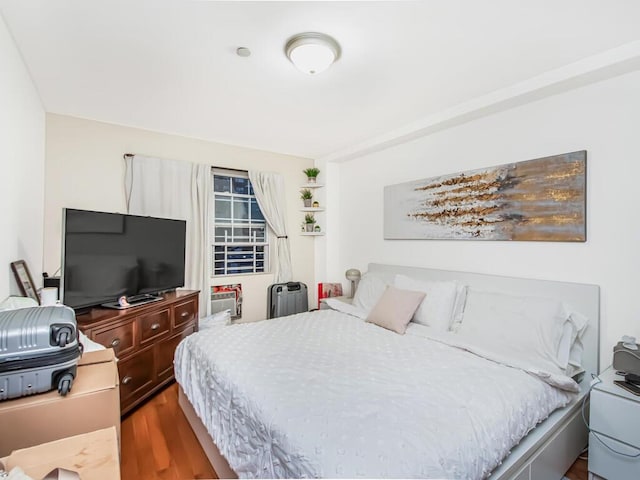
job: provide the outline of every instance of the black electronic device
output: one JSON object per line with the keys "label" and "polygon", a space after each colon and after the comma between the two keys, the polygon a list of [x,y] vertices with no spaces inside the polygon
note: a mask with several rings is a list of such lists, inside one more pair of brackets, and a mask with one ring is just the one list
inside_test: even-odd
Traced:
{"label": "black electronic device", "polygon": [[117,301],[122,296],[128,297],[147,294],[156,294],[184,286],[185,269],[186,221],[178,220],[72,209],[65,209],[63,215],[63,247],[61,297],[63,303],[77,310]]}
{"label": "black electronic device", "polygon": [[43,274],[43,287],[46,288],[52,287],[56,288],[60,288],[60,277],[58,276],[50,277],[45,271]]}
{"label": "black electronic device", "polygon": [[630,383],[640,387],[640,375],[638,375],[631,373],[629,373],[625,375],[625,382]]}
{"label": "black electronic device", "polygon": [[614,380],[614,384],[619,386],[624,389],[634,394],[635,395],[640,396],[640,386],[624,381],[618,380]]}

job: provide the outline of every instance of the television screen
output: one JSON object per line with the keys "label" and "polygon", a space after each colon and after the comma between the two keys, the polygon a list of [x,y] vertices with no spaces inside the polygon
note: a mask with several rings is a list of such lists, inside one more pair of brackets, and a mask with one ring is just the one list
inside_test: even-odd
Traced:
{"label": "television screen", "polygon": [[62,299],[65,305],[78,309],[116,301],[119,297],[161,292],[183,286],[185,271],[185,243],[186,221],[70,209],[64,209],[63,234]]}

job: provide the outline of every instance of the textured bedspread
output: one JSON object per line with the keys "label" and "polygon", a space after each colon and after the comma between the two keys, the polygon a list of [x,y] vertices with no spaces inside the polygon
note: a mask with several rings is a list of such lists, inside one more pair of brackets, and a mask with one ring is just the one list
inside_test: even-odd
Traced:
{"label": "textured bedspread", "polygon": [[411,325],[406,334],[401,336],[334,310],[325,310],[254,323],[209,328],[186,338],[176,350],[176,377],[223,455],[240,477],[366,477],[482,479],[486,477],[531,428],[574,397],[571,393],[559,390],[518,369],[490,361],[463,350],[426,338],[419,325]]}

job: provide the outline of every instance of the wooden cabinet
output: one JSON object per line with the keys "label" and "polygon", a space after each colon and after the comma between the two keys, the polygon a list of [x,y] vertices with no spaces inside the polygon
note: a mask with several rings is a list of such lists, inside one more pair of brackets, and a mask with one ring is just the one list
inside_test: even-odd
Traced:
{"label": "wooden cabinet", "polygon": [[89,338],[109,348],[113,348],[118,360],[118,369],[120,380],[120,400],[122,416],[174,379],[173,360],[175,349],[181,340],[198,329],[198,291],[179,291],[165,294],[162,301],[122,310],[96,308],[85,314],[77,316],[78,326]]}

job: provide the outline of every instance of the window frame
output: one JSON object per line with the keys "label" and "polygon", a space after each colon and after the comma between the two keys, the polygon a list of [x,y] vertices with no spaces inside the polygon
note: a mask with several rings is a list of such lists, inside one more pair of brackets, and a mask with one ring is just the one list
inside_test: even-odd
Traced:
{"label": "window frame", "polygon": [[[259,208],[247,171],[235,170],[213,167],[211,171],[213,213],[210,216],[211,220],[209,224],[211,238],[210,245],[210,257],[211,278],[215,278],[235,276],[269,274],[271,270],[270,259],[270,244],[271,237],[268,224],[260,209],[261,218],[258,222],[253,221],[252,202]],[[216,205],[218,197],[228,197],[230,206],[230,217],[223,217],[223,221],[217,216]],[[250,255],[253,262],[250,268],[230,267],[229,263],[233,254],[240,257]],[[234,192],[233,178],[246,179],[249,185],[247,194]],[[229,192],[216,191],[216,177],[230,177]],[[247,221],[242,221],[241,217],[235,217],[235,207],[247,200]],[[231,240],[227,239],[227,231],[225,231],[225,241],[219,241],[216,236],[217,228],[223,228],[231,231]],[[236,231],[249,230],[245,240],[235,240]],[[264,241],[256,240],[256,231],[264,228]],[[221,269],[216,267],[216,262],[223,262],[222,273],[218,273]],[[239,258],[240,263],[249,263],[243,258]],[[223,258],[218,258],[222,254]]]}

